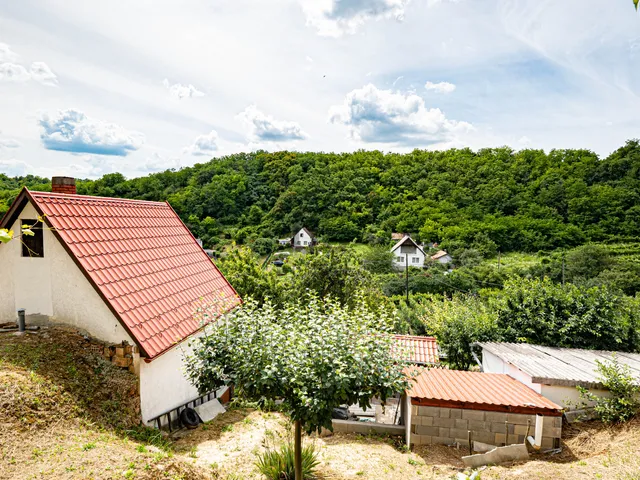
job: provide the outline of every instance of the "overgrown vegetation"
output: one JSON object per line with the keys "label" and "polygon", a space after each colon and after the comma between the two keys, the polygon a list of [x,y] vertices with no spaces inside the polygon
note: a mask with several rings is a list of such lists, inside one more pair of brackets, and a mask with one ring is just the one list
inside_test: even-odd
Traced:
{"label": "overgrown vegetation", "polygon": [[633,376],[628,366],[620,363],[615,354],[610,361],[597,361],[597,368],[603,387],[609,391],[610,396],[604,397],[599,396],[582,387],[578,386],[581,398],[585,405],[592,404],[594,412],[598,419],[608,424],[615,423],[620,423],[628,421],[640,413],[640,379]]}

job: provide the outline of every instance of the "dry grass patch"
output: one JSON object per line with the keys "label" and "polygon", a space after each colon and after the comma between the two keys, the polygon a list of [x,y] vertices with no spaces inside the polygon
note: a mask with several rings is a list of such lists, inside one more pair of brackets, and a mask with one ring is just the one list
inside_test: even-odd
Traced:
{"label": "dry grass patch", "polygon": [[0,479],[33,479],[37,478],[66,479],[192,479],[196,480],[210,478],[209,474],[172,453],[169,442],[157,432],[139,427],[139,399],[137,395],[137,378],[126,370],[119,369],[102,359],[97,348],[75,332],[66,329],[50,328],[37,333],[19,337],[6,333],[0,334]]}

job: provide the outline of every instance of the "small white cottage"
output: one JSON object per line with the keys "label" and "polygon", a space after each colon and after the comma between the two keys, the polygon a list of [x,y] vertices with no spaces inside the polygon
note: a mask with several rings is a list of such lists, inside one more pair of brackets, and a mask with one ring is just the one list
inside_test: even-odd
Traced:
{"label": "small white cottage", "polygon": [[539,346],[530,344],[494,343],[478,343],[482,350],[482,371],[490,373],[504,373],[519,381],[533,390],[568,410],[574,409],[581,401],[577,386],[587,388],[597,395],[607,397],[608,393],[604,388],[597,370],[597,361],[603,362],[611,359],[614,353],[621,364],[627,365],[634,377],[640,378],[640,354]]}
{"label": "small white cottage", "polygon": [[64,177],[53,177],[52,192],[35,192],[24,188],[0,222],[0,227],[20,231],[23,225],[31,225],[35,235],[0,245],[0,322],[15,320],[17,309],[25,309],[27,324],[67,324],[87,332],[90,336],[111,344],[125,342],[132,347],[134,371],[138,374],[142,420],[159,426],[167,421],[156,418],[200,397],[196,388],[183,375],[183,353],[191,336],[202,334],[203,323],[194,313],[205,304],[217,315],[240,304],[239,297],[168,203],[75,195],[75,179]]}
{"label": "small white cottage", "polygon": [[435,254],[431,256],[431,260],[432,260],[441,264],[447,264],[452,262],[453,258],[446,251],[442,250],[440,250]]}
{"label": "small white cottage", "polygon": [[316,244],[315,238],[311,232],[307,229],[303,227],[303,228],[294,235],[291,241],[292,247],[297,248],[305,248],[310,247]]}
{"label": "small white cottage", "polygon": [[425,263],[426,255],[422,247],[415,242],[409,235],[406,235],[394,245],[391,250],[394,256],[393,259],[393,266],[397,269],[404,269],[408,266],[410,267],[423,268]]}

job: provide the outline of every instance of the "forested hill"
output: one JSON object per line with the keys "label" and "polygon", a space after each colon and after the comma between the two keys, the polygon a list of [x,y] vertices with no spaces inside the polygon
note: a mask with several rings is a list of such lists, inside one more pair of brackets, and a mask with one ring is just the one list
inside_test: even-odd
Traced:
{"label": "forested hill", "polygon": [[[78,193],[155,200],[168,200],[194,231],[211,246],[223,232],[240,243],[257,238],[282,236],[304,225],[327,240],[348,241],[355,239],[375,243],[376,239],[387,240],[392,231],[411,232],[422,241],[441,241],[453,248],[457,245],[492,242],[502,251],[535,251],[580,244],[588,241],[637,240],[640,236],[640,142],[631,141],[603,160],[588,150],[526,150],[515,152],[508,148],[479,150],[457,149],[436,152],[419,150],[406,154],[361,151],[343,154],[290,152],[237,154],[176,171],[168,171],[130,180],[117,173],[106,175],[99,180],[78,182]],[[36,177],[12,178],[0,174],[0,214],[6,210],[22,184],[34,189],[49,189],[48,180]]]}

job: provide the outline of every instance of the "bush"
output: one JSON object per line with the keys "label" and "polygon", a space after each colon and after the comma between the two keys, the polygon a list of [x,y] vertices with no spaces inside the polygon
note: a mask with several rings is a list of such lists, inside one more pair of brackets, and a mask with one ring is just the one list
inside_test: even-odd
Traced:
{"label": "bush", "polygon": [[597,417],[605,423],[621,423],[629,420],[640,412],[640,386],[637,379],[633,377],[628,366],[620,363],[614,353],[611,360],[603,362],[596,361],[602,384],[610,393],[611,397],[601,397],[594,394],[582,387],[577,387],[583,400],[594,403],[594,411]]}
{"label": "bush", "polygon": [[[294,446],[292,442],[286,442],[278,449],[268,449],[263,453],[258,453],[255,464],[260,473],[265,476],[268,480],[295,480],[294,455]],[[316,479],[315,470],[319,463],[315,446],[312,444],[307,444],[302,446],[302,470],[304,479]]]}
{"label": "bush", "polygon": [[498,327],[503,341],[531,343],[539,345],[602,350],[638,351],[640,347],[638,340],[638,331],[639,319],[636,300],[618,294],[605,287],[588,287],[569,284],[563,286],[547,281],[520,279],[509,280],[495,302]]}
{"label": "bush", "polygon": [[434,300],[422,304],[425,310],[423,318],[427,331],[437,337],[440,346],[447,356],[447,362],[452,368],[467,370],[474,362],[471,344],[475,342],[494,340],[497,334],[494,315],[484,302],[475,297],[462,295],[458,295],[449,300]]}

